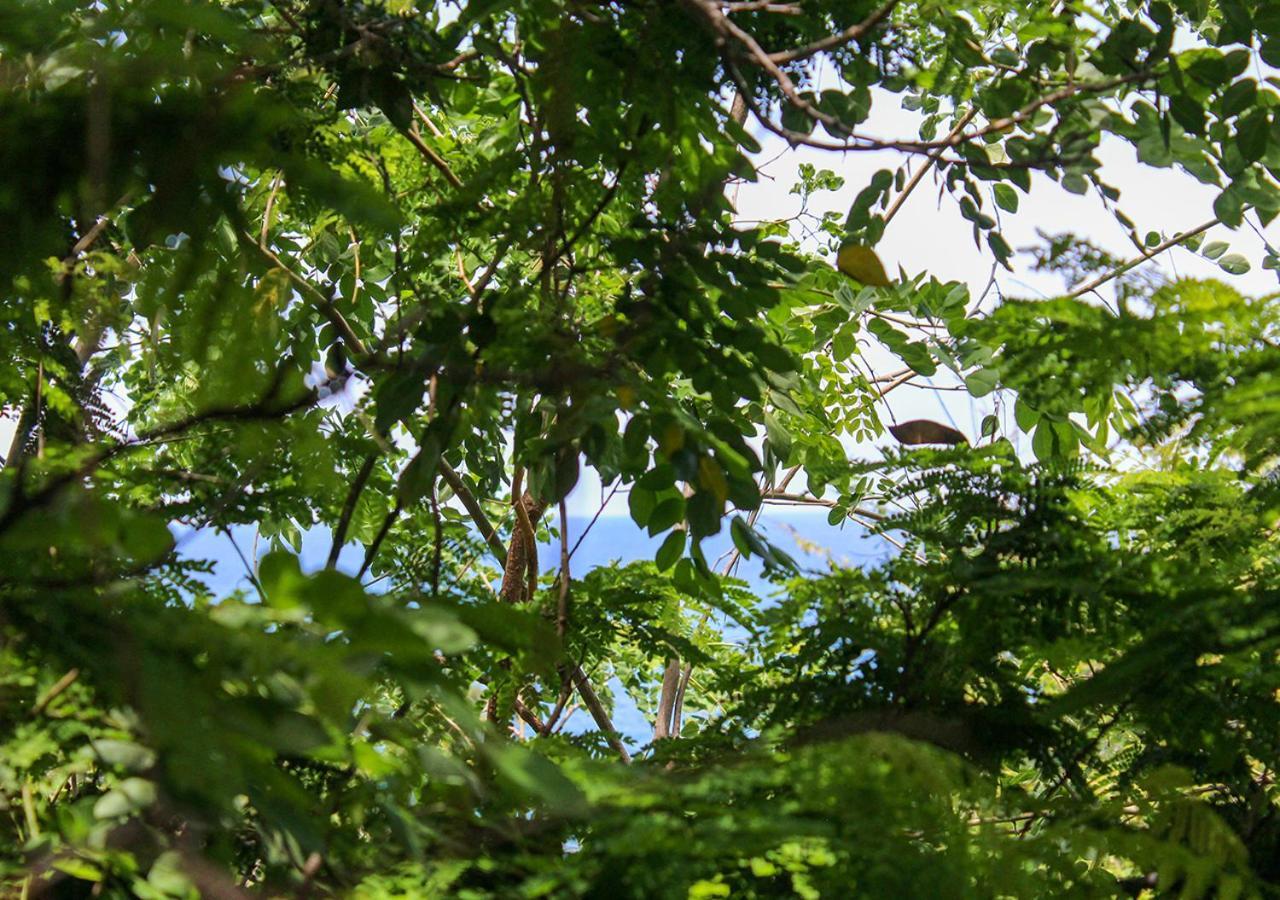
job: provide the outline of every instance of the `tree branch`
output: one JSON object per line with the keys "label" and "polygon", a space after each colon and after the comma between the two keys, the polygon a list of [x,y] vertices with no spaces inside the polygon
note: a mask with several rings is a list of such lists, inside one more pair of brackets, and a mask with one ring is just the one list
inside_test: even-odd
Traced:
{"label": "tree branch", "polygon": [[1219,219],[1215,218],[1189,231],[1178,235],[1165,241],[1146,253],[1096,278],[1073,289],[1066,297],[1075,298],[1090,292],[1174,247],[1205,232],[1219,223]]}
{"label": "tree branch", "polygon": [[360,496],[372,473],[378,457],[378,453],[370,453],[356,474],[346,498],[339,520],[334,532],[332,545],[326,565],[326,569],[333,569],[336,565],[341,550],[344,544],[349,525]]}
{"label": "tree branch", "polygon": [[368,356],[368,351],[365,344],[356,334],[341,312],[335,307],[331,299],[327,297],[306,279],[294,271],[277,255],[269,248],[257,242],[246,232],[239,233],[246,244],[254,249],[269,263],[285,272],[291,281],[298,286],[302,293],[310,298],[320,311],[331,323],[346,342],[352,353],[361,356]]}
{"label": "tree branch", "polygon": [[439,463],[439,473],[463,505],[489,548],[501,563],[507,559],[507,550],[478,501],[459,474],[442,459]]}
{"label": "tree branch", "polygon": [[522,491],[524,469],[517,467],[512,483],[512,502],[517,518],[517,524],[507,556],[501,595],[506,602],[516,602],[520,597],[522,585],[528,598],[532,598],[537,591],[537,559],[536,534],[532,522],[533,518],[540,518],[546,507],[529,493]]}
{"label": "tree branch", "polygon": [[862,38],[887,18],[901,0],[890,0],[861,22],[850,27],[839,33],[795,49],[769,54],[770,61],[777,64],[784,64],[805,59],[817,53],[845,45]]}
{"label": "tree branch", "polygon": [[446,162],[436,151],[426,144],[415,126],[412,126],[402,132],[425,159],[442,173],[452,186],[459,189],[463,187],[463,183]]}
{"label": "tree branch", "polygon": [[653,737],[655,741],[672,736],[674,728],[673,721],[673,713],[681,678],[681,663],[679,657],[671,656],[666,663],[659,698],[654,727]]}
{"label": "tree branch", "polygon": [[[942,156],[942,150],[939,149],[930,154],[926,161],[922,164],[907,183],[886,212],[884,219],[886,227],[897,214],[907,199],[929,171],[934,167]],[[977,115],[976,107],[965,114],[948,135],[948,139],[952,139],[958,136]]]}
{"label": "tree branch", "polygon": [[573,681],[588,710],[611,746],[618,754],[624,763],[630,764],[632,759],[614,727],[608,714],[595,692],[580,665],[573,669]]}
{"label": "tree branch", "polygon": [[560,534],[560,571],[556,626],[558,635],[563,643],[566,634],[568,625],[568,603],[571,577],[570,572],[570,555],[568,543],[568,526],[566,500],[562,498],[559,502]]}

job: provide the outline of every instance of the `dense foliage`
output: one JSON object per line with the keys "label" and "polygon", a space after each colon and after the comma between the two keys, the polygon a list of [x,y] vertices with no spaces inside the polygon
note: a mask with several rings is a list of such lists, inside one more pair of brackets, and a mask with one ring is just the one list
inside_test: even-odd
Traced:
{"label": "dense foliage", "polygon": [[[699,897],[1280,896],[1280,481],[1280,304],[1225,283],[1254,263],[1203,232],[1139,233],[1097,160],[1103,141],[1127,143],[1142,163],[1215,188],[1215,225],[1266,227],[1280,206],[1280,11],[1263,0],[887,0],[624,0],[617,2],[342,0],[12,0],[0,5],[0,397],[12,435],[0,482],[0,889],[13,896]],[[1002,231],[1034,184],[1099,195],[1137,246],[1129,264],[1048,223],[1032,264],[1066,279],[1062,298],[989,302],[926,271],[887,273],[873,250],[916,185],[932,181],[973,227],[974,253],[1011,267],[1017,259]],[[763,140],[895,159],[860,188],[847,217],[738,222],[730,187],[756,178]],[[823,506],[832,525],[869,528],[899,549],[877,565],[802,567],[756,529],[769,502]],[[576,567],[564,500],[589,470],[661,544],[651,561]],[[997,415],[967,439],[937,422],[895,423],[890,392],[928,377],[1008,405],[1032,452],[1020,454]],[[243,590],[217,591],[186,536],[248,530]],[[1182,245],[1219,262],[1224,281],[1171,280],[1135,264]],[[874,112],[892,103],[918,114],[918,134],[880,135]],[[653,729],[637,744],[614,725],[622,704],[636,705]],[[843,180],[806,164],[795,190],[806,201]],[[763,561],[774,590],[756,592],[734,575],[742,557]],[[318,529],[332,540],[326,565],[303,566],[298,546]],[[728,531],[735,551],[709,560],[705,540]]]}

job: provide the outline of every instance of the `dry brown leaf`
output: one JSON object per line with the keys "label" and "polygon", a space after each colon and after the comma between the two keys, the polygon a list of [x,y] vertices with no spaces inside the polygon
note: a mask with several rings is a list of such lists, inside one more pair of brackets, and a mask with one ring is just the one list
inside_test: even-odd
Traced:
{"label": "dry brown leaf", "polygon": [[891,425],[888,430],[897,440],[906,445],[944,444],[955,445],[968,443],[967,438],[958,430],[934,421],[921,419],[908,421],[900,424]]}

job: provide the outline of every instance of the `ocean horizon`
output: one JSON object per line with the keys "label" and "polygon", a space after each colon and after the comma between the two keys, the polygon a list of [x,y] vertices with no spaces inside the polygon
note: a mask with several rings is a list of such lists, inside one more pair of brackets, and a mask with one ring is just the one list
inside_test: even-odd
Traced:
{"label": "ocean horizon", "polygon": [[[828,570],[832,564],[849,567],[868,567],[886,559],[894,549],[888,541],[849,521],[838,527],[828,524],[826,509],[771,508],[764,509],[755,526],[765,538],[794,559],[800,571],[816,573]],[[569,547],[580,541],[569,567],[575,578],[599,567],[653,558],[666,534],[652,537],[625,515],[602,515],[593,522],[590,516],[569,516]],[[176,534],[181,557],[212,561],[213,573],[203,579],[215,596],[224,597],[237,590],[253,591],[244,566],[252,555],[254,530],[250,525],[231,529],[238,551],[227,534],[207,529],[190,529]],[[653,726],[616,679],[607,684],[614,697],[613,723],[632,752],[640,752],[651,740]],[[330,549],[329,529],[316,527],[303,532],[299,557],[304,572],[317,571],[325,565]],[[733,573],[767,602],[778,589],[765,576],[760,558],[743,558]],[[720,533],[703,540],[703,551],[709,563],[719,572],[724,564],[716,562],[733,549],[727,517]],[[545,574],[559,569],[559,542],[539,544],[540,570]],[[359,545],[346,546],[339,556],[338,568],[352,575],[358,570],[363,554]],[[747,641],[751,636],[732,622],[719,623],[726,641]],[[573,734],[590,730],[596,726],[580,709],[566,729]],[[269,542],[260,542],[258,556],[266,554]]]}
{"label": "ocean horizon", "polygon": [[[824,570],[831,564],[860,567],[883,561],[893,550],[889,542],[850,521],[838,527],[828,524],[826,509],[765,508],[755,525],[758,531],[774,545],[791,556],[802,570]],[[667,533],[652,536],[623,513],[596,517],[570,515],[567,540],[574,551],[570,567],[575,578],[601,565],[625,564],[654,557]],[[211,561],[214,571],[202,579],[215,596],[224,596],[238,589],[252,589],[245,566],[253,554],[255,530],[254,526],[233,526],[228,533],[208,529],[174,528],[179,557]],[[331,548],[330,529],[320,526],[303,531],[298,555],[303,571],[316,572],[324,566]],[[703,540],[703,551],[708,563],[719,572],[716,562],[734,549],[727,517],[720,532]],[[733,574],[756,590],[768,589],[759,557],[743,558]],[[540,571],[544,574],[558,570],[560,550],[559,541],[539,544]],[[354,543],[342,548],[336,568],[354,576],[362,558],[362,549]],[[260,541],[256,552],[259,558],[269,550],[269,541]]]}

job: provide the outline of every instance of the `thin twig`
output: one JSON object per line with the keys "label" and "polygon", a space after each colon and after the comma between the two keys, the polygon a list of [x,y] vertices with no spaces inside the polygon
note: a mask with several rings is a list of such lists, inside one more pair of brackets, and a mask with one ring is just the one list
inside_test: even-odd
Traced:
{"label": "thin twig", "polygon": [[356,576],[357,580],[362,578],[369,569],[380,548],[381,544],[403,508],[403,496],[398,496],[395,504],[386,516],[374,540],[368,547],[362,564]]}
{"label": "thin twig", "polygon": [[574,683],[588,710],[610,745],[624,762],[628,764],[632,761],[630,754],[621,740],[607,712],[591,685],[581,665],[575,666],[572,674]]}
{"label": "thin twig", "polygon": [[72,668],[50,687],[48,691],[37,701],[31,712],[32,718],[41,715],[51,702],[67,689],[78,679],[80,672],[79,668]]}
{"label": "thin twig", "polygon": [[909,371],[904,374],[894,379],[887,385],[878,391],[882,398],[892,391],[918,376],[918,373],[914,371]]}
{"label": "thin twig", "polygon": [[246,575],[258,594],[260,599],[265,603],[266,601],[264,590],[258,578],[254,567],[246,557],[231,533],[225,526],[219,526],[218,530],[221,530],[231,544],[242,563],[246,571]]}
{"label": "thin twig", "polygon": [[362,270],[360,251],[360,241],[353,227],[348,227],[353,253],[353,271],[352,292],[348,302],[354,308],[358,299],[361,284]]}
{"label": "thin twig", "polygon": [[890,15],[901,0],[890,0],[861,22],[850,27],[839,33],[798,48],[768,55],[773,63],[783,64],[807,58],[822,51],[842,46],[859,39],[871,31]]}
{"label": "thin twig", "polygon": [[620,480],[614,485],[609,494],[604,500],[595,514],[575,543],[569,554],[570,560],[574,556],[581,545],[601,515],[621,486]]}
{"label": "thin twig", "polygon": [[568,523],[566,502],[563,497],[559,502],[560,532],[560,575],[556,625],[558,635],[563,642],[567,631],[568,621],[568,602],[570,586],[570,556],[568,542]]}
{"label": "thin twig", "polygon": [[365,460],[355,476],[347,496],[337,525],[334,531],[333,541],[326,565],[327,569],[334,569],[343,546],[349,526],[360,496],[372,473],[378,457],[378,453],[371,453]]}
{"label": "thin twig", "polygon": [[283,172],[278,172],[275,176],[265,205],[262,223],[259,243],[265,247],[268,242],[269,232],[274,205],[278,190],[282,182]]}
{"label": "thin twig", "polygon": [[[939,149],[930,154],[925,161],[912,176],[885,213],[884,221],[886,226],[897,214],[907,199],[926,175],[937,163],[942,155],[943,150]],[[977,111],[976,107],[965,114],[948,135],[949,140],[954,138],[963,132],[964,128],[976,117]]]}
{"label": "thin twig", "polygon": [[255,241],[246,233],[242,233],[248,244],[274,266],[284,271],[291,281],[298,286],[304,295],[308,296],[342,336],[352,352],[360,356],[366,356],[368,352],[365,344],[356,334],[341,312],[337,310],[331,299],[327,297],[306,279],[293,270],[276,254],[269,248]]}
{"label": "thin twig", "polygon": [[1075,298],[1090,292],[1174,247],[1209,230],[1220,222],[1217,217],[1189,231],[1178,235],[1165,241],[1146,253],[1072,290],[1066,297]]}
{"label": "thin twig", "polygon": [[500,562],[506,560],[507,550],[473,493],[469,489],[460,475],[441,458],[438,465],[441,475],[468,512],[487,545]]}
{"label": "thin twig", "polygon": [[410,141],[423,157],[443,174],[448,182],[454,187],[459,189],[463,187],[463,182],[452,170],[446,161],[436,151],[426,144],[415,126],[411,126],[410,128],[402,132]]}

